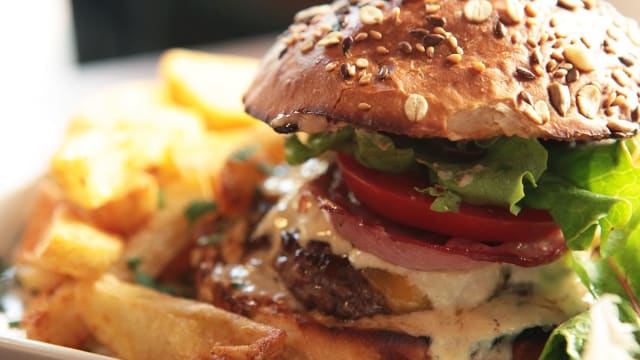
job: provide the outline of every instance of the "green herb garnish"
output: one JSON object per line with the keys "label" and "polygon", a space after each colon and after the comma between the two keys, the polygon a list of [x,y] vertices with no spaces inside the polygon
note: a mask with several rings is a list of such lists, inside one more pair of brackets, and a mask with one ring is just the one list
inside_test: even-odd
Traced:
{"label": "green herb garnish", "polygon": [[141,270],[139,268],[142,263],[142,259],[138,257],[127,260],[127,265],[132,272],[133,273],[135,282],[140,285],[161,292],[172,295],[177,295],[174,290],[164,285],[158,283],[153,277]]}
{"label": "green herb garnish", "polygon": [[213,201],[202,200],[193,201],[184,211],[184,215],[192,225],[194,223],[202,216],[217,209],[217,204]]}
{"label": "green herb garnish", "polygon": [[258,149],[258,145],[251,145],[235,152],[230,156],[230,160],[243,162],[249,160],[250,157],[255,154]]}
{"label": "green herb garnish", "polygon": [[220,244],[224,239],[225,237],[223,233],[213,233],[215,234],[206,235],[202,236],[197,239],[197,244],[200,246],[212,246]]}

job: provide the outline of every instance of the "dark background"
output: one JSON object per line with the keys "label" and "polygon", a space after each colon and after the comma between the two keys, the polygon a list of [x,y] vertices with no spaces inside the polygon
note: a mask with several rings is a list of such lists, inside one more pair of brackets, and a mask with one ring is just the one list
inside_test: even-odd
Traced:
{"label": "dark background", "polygon": [[189,46],[201,44],[208,44],[229,39],[266,33],[274,33],[285,29],[292,20],[295,13],[299,10],[315,4],[326,2],[322,0],[72,0],[72,6],[78,59],[80,63],[178,46]]}

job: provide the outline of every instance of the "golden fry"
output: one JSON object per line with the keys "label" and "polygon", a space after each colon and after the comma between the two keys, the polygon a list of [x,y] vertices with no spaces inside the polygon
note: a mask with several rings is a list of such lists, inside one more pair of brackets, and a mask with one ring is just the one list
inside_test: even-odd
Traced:
{"label": "golden fry", "polygon": [[70,207],[65,204],[55,186],[45,182],[41,188],[40,193],[17,254],[18,262],[33,265],[52,272],[79,278],[96,277],[106,270],[119,257],[122,247],[122,240],[80,220]]}
{"label": "golden fry", "polygon": [[59,287],[54,291],[50,293],[42,293],[27,304],[21,325],[29,339],[37,340],[68,347],[79,348],[90,335],[88,330],[81,318],[77,307],[75,287],[75,283],[68,283]]}
{"label": "golden fry", "polygon": [[121,282],[111,276],[106,276],[95,283],[87,283],[78,289],[79,309],[83,319],[98,340],[124,359],[144,360],[149,359],[209,359],[213,358],[236,359],[273,359],[283,351],[286,334],[283,331],[253,322],[243,317],[220,310],[210,305],[190,300],[174,298],[142,287]]}
{"label": "golden fry", "polygon": [[197,185],[182,183],[169,185],[163,188],[164,196],[164,205],[156,211],[145,227],[131,236],[128,240],[122,256],[114,270],[118,277],[127,279],[132,277],[127,264],[130,259],[140,259],[139,270],[153,277],[158,276],[170,262],[189,245],[188,227],[187,220],[184,215],[185,208],[193,201],[203,199],[202,191]]}
{"label": "golden fry", "polygon": [[166,52],[160,62],[160,72],[167,85],[171,97],[179,104],[196,109],[202,113],[206,120],[209,128],[218,129],[251,125],[256,121],[244,112],[244,107],[241,100],[244,93],[250,84],[258,64],[256,59],[224,55],[214,55],[201,52],[179,49],[175,49]]}

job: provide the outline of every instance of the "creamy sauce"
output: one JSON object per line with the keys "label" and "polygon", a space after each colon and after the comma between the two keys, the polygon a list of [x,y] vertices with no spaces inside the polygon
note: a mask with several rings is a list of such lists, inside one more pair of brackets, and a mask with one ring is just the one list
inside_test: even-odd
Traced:
{"label": "creamy sauce", "polygon": [[[568,270],[562,260],[550,265],[527,269],[515,266],[492,263],[469,271],[420,272],[404,268],[387,262],[374,255],[355,249],[350,242],[336,233],[327,215],[321,210],[314,196],[307,196],[299,191],[302,185],[325,172],[328,167],[327,161],[314,159],[285,177],[269,179],[265,184],[265,189],[270,192],[284,194],[283,198],[266,216],[256,230],[255,236],[267,235],[271,237],[272,248],[270,254],[274,258],[279,250],[281,232],[285,230],[298,230],[300,244],[303,248],[311,241],[322,241],[330,246],[334,254],[347,257],[355,269],[379,269],[405,277],[418,292],[430,299],[434,309],[398,315],[381,315],[354,321],[350,324],[361,328],[385,329],[402,332],[415,336],[429,336],[432,340],[431,352],[434,359],[469,359],[473,352],[475,358],[510,359],[510,352],[501,347],[490,346],[492,340],[501,336],[513,336],[530,327],[558,324],[587,308],[587,292],[572,271]],[[518,285],[526,285],[532,289],[530,293],[524,295],[505,290]]]}

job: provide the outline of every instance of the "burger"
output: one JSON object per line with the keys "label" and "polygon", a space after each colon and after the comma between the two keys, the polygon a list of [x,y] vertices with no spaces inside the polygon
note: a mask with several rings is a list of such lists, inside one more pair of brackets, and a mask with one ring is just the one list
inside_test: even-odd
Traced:
{"label": "burger", "polygon": [[240,251],[215,251],[203,258],[198,275],[198,295],[204,300],[288,332],[286,359],[601,359],[607,356],[626,360],[639,356],[638,323],[640,284],[640,179],[638,131],[640,78],[640,29],[602,0],[390,0],[386,1],[342,0],[302,10],[268,53],[244,99],[247,112],[285,135],[288,167],[280,167],[260,187],[250,216],[251,234],[238,242]]}

